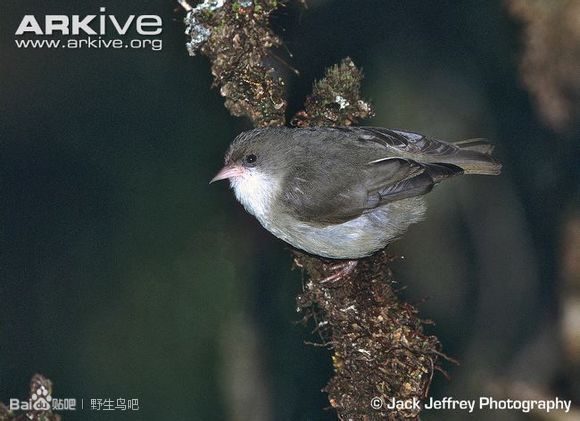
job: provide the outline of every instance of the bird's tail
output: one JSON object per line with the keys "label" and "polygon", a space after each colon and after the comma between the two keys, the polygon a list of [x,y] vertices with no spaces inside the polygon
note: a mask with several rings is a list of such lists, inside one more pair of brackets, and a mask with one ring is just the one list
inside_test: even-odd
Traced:
{"label": "bird's tail", "polygon": [[452,143],[460,149],[453,157],[451,164],[457,165],[463,169],[465,174],[497,175],[501,173],[502,164],[490,155],[495,147],[484,139],[476,138]]}

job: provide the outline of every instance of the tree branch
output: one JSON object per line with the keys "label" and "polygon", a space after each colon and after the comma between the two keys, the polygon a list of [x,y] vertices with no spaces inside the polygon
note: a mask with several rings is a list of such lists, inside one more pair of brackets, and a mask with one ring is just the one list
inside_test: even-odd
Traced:
{"label": "tree branch", "polygon": [[[337,262],[295,252],[294,263],[307,272],[308,281],[297,301],[305,320],[315,320],[315,329],[322,337],[322,345],[333,351],[334,375],[324,390],[328,393],[330,405],[335,408],[340,419],[376,419],[416,419],[420,413],[418,409],[398,410],[377,409],[377,401],[384,403],[396,400],[421,400],[426,397],[435,370],[440,370],[441,346],[437,338],[424,334],[422,321],[414,307],[398,299],[394,291],[394,282],[389,265],[394,258],[384,250],[360,261],[354,270],[331,282],[323,281],[331,275]],[[226,99],[225,105],[234,116],[248,116],[255,126],[283,125],[286,101],[283,97],[284,83],[272,67],[266,65],[269,47],[281,45],[281,41],[268,27],[268,15],[285,2],[271,1],[249,1],[227,2],[209,11],[215,2],[206,1],[188,12],[186,22],[191,40],[187,47],[190,54],[200,51],[211,60],[215,84]],[[360,87],[363,75],[348,58],[327,70],[325,77],[314,84],[312,94],[306,99],[304,110],[295,115],[290,124],[298,127],[350,125],[373,115],[372,105],[361,98]],[[200,35],[207,35],[200,43]]]}

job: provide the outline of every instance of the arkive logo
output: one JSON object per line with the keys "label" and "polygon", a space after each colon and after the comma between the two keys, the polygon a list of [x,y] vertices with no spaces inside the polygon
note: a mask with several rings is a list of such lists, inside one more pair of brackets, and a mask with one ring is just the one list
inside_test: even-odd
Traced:
{"label": "arkive logo", "polygon": [[[120,17],[113,14],[108,14],[105,7],[99,7],[99,14],[78,15],[78,14],[65,15],[49,14],[42,16],[30,14],[24,15],[15,31],[15,41],[18,48],[67,48],[71,49],[86,48],[150,48],[155,51],[160,51],[163,40],[152,38],[161,34],[163,22],[160,16],[151,14],[136,15],[136,14]],[[138,38],[128,40],[123,38],[130,33]]]}
{"label": "arkive logo", "polygon": [[106,7],[100,7],[101,15],[87,15],[83,16],[77,15],[45,15],[41,25],[34,15],[25,15],[16,30],[15,35],[23,35],[27,33],[31,33],[37,35],[51,35],[57,33],[64,35],[78,35],[82,34],[91,35],[104,35],[112,29],[119,35],[125,35],[131,26],[134,25],[136,32],[141,35],[159,35],[162,31],[162,19],[156,15],[130,15],[125,19],[119,19],[114,15],[105,15]]}

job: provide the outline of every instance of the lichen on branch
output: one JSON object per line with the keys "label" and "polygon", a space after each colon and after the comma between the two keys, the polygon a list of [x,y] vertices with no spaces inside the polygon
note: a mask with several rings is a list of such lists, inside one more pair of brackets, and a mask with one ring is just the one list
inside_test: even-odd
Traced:
{"label": "lichen on branch", "polygon": [[358,69],[350,58],[346,58],[339,64],[333,66],[327,70],[324,78],[314,83],[312,93],[306,99],[303,111],[298,112],[292,120],[291,124],[298,127],[313,126],[349,126],[374,115],[371,105],[360,97],[361,82],[363,78],[362,72]]}
{"label": "lichen on branch", "polygon": [[206,0],[194,7],[186,3],[181,3],[188,11],[185,19],[186,33],[190,38],[186,45],[190,56],[200,52],[209,58],[215,87],[219,87],[221,95],[225,98],[225,107],[235,116],[247,116],[256,127],[284,125],[285,121],[286,100],[284,98],[284,81],[276,72],[274,68],[266,64],[272,48],[282,45],[281,39],[271,31],[269,24],[269,16],[276,9],[285,4],[283,0],[244,0],[236,1],[214,0]]}

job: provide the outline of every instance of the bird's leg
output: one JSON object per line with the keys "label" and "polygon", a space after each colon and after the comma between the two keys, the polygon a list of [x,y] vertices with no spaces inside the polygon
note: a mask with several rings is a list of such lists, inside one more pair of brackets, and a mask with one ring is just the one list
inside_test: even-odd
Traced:
{"label": "bird's leg", "polygon": [[349,260],[333,265],[328,268],[335,272],[319,281],[323,283],[335,281],[351,273],[358,264],[358,260]]}
{"label": "bird's leg", "polygon": [[301,269],[305,267],[304,266],[300,260],[299,261],[299,256],[295,254],[293,258],[293,262],[296,267]]}

